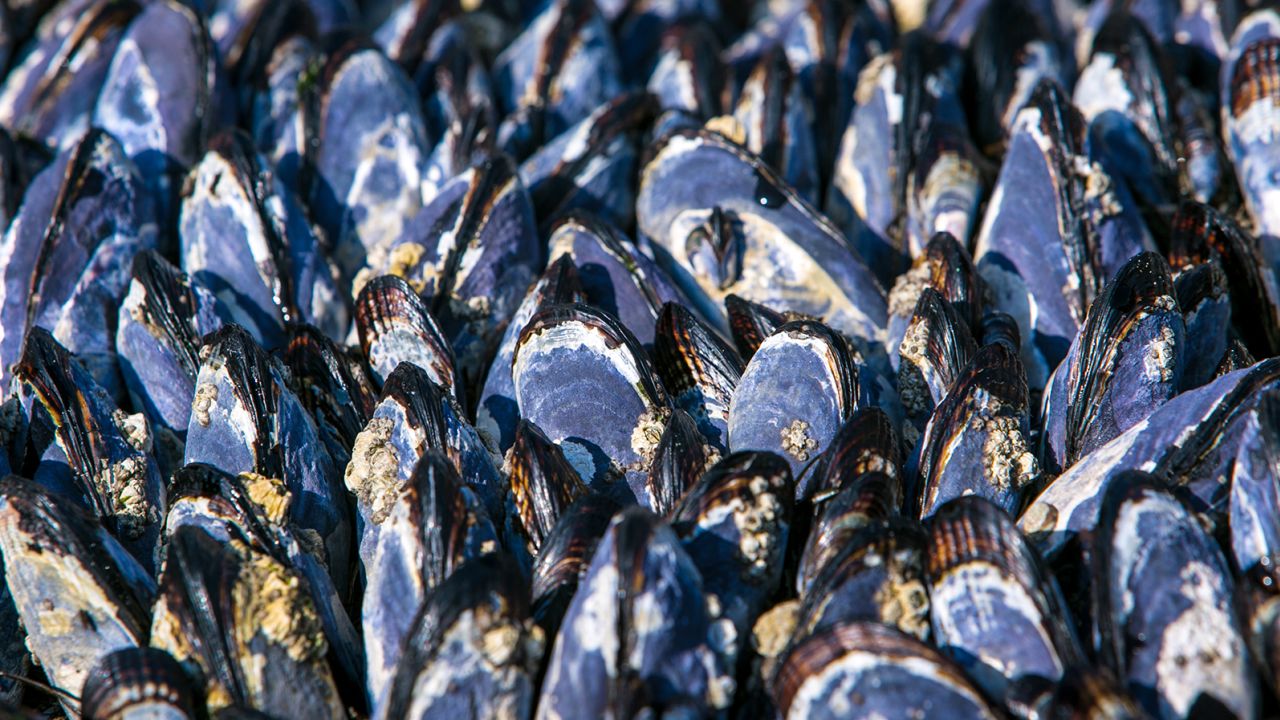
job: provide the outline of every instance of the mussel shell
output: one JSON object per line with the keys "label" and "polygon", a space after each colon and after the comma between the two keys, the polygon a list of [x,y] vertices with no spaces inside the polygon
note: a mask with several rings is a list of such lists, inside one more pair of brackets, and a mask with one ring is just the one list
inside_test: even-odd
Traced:
{"label": "mussel shell", "polygon": [[1280,71],[1280,23],[1274,8],[1265,8],[1250,13],[1234,31],[1229,54],[1222,63],[1220,83],[1223,129],[1226,145],[1247,210],[1264,242],[1260,245],[1262,254],[1273,271],[1277,265],[1277,248],[1273,239],[1280,233],[1280,220],[1274,208],[1277,189],[1270,172],[1280,145],[1276,141],[1276,128],[1280,121],[1275,105],[1277,75]]}
{"label": "mussel shell", "polygon": [[1174,280],[1178,306],[1182,310],[1185,328],[1185,348],[1183,352],[1182,390],[1198,387],[1212,380],[1218,364],[1226,353],[1230,342],[1230,332],[1232,325],[1232,301],[1228,279],[1219,260],[1211,260],[1182,270]]}
{"label": "mussel shell", "polygon": [[547,537],[551,534],[564,511],[576,500],[588,492],[575,470],[565,457],[563,451],[532,423],[522,420],[517,426],[515,440],[508,457],[507,468],[515,508],[530,546],[530,552],[536,557]]}
{"label": "mussel shell", "polygon": [[273,48],[269,61],[264,68],[246,120],[246,129],[250,132],[259,151],[268,158],[280,182],[300,197],[309,200],[309,195],[301,185],[299,176],[304,155],[306,138],[303,126],[303,97],[299,90],[300,80],[308,76],[308,69],[322,61],[315,42],[302,35],[296,35],[281,42]]}
{"label": "mussel shell", "polygon": [[497,102],[493,95],[492,84],[477,43],[463,18],[448,21],[434,28],[423,56],[413,75],[424,104],[424,118],[428,135],[433,145],[426,172],[426,182],[437,188],[491,152],[497,128]]}
{"label": "mussel shell", "polygon": [[616,316],[647,349],[655,343],[655,324],[664,303],[684,301],[664,271],[649,258],[639,253],[632,242],[614,226],[584,211],[572,211],[552,223],[547,243],[551,257],[567,255],[574,261],[587,303]]}
{"label": "mussel shell", "polygon": [[725,296],[724,303],[733,340],[743,361],[749,361],[765,340],[787,321],[782,312],[776,311],[764,305],[747,300],[734,294]]}
{"label": "mussel shell", "polygon": [[879,622],[921,639],[929,636],[930,601],[925,574],[927,537],[917,521],[900,518],[872,520],[858,530],[847,528],[832,534],[833,543],[808,555],[810,582],[803,590],[799,618],[793,643],[802,643],[804,639],[849,621],[864,620]]}
{"label": "mussel shell", "polygon": [[[886,319],[885,297],[878,281],[837,230],[798,197],[792,189],[757,157],[714,132],[675,130],[657,143],[642,175],[636,206],[638,235],[690,299],[692,306],[707,318],[723,318],[721,306],[729,293],[778,309],[787,309],[824,319],[833,328],[870,342],[876,338]],[[718,233],[707,229],[718,212],[728,216],[730,228]],[[702,177],[717,177],[716,183],[701,183]]]}
{"label": "mussel shell", "polygon": [[600,544],[565,615],[549,661],[536,716],[544,720],[565,715],[600,717],[608,711],[625,714],[635,700],[664,706],[676,700],[691,702],[703,713],[726,709],[731,700],[733,684],[711,642],[716,620],[709,614],[700,576],[672,530],[643,508],[630,508],[615,516]]}
{"label": "mussel shell", "polygon": [[1058,472],[1139,422],[1178,393],[1182,385],[1183,360],[1186,332],[1166,263],[1157,253],[1145,253],[1128,262],[1093,302],[1083,326],[1065,360],[1052,377],[1045,401],[1045,469]]}
{"label": "mussel shell", "polygon": [[340,472],[329,455],[312,418],[288,386],[283,368],[263,351],[242,327],[230,323],[206,338],[187,435],[184,463],[205,462],[229,473],[253,472],[282,480],[294,497],[289,516],[299,527],[314,530],[324,544],[329,568],[338,587],[347,586],[351,528]]}
{"label": "mussel shell", "polygon": [[477,390],[489,358],[526,289],[542,269],[543,251],[538,238],[531,202],[511,160],[501,155],[483,160],[445,184],[427,206],[409,221],[398,238],[372,249],[361,277],[386,273],[403,276],[413,290],[428,298],[432,315],[437,318],[457,356],[461,383]]}
{"label": "mussel shell", "polygon": [[687,492],[673,514],[672,523],[691,559],[702,575],[704,592],[719,604],[721,616],[733,622],[739,642],[720,649],[727,659],[727,668],[735,665],[740,643],[745,643],[756,618],[781,581],[795,495],[790,468],[778,455],[760,452],[740,452],[728,456],[710,468]]}
{"label": "mussel shell", "polygon": [[1069,669],[1087,660],[1055,580],[1020,533],[1012,518],[985,499],[972,496],[951,500],[930,517],[927,571],[934,642],[961,665],[990,695],[1009,703],[1019,696],[1020,688],[1056,684]]}
{"label": "mussel shell", "polygon": [[575,265],[570,257],[560,256],[548,265],[542,276],[530,287],[507,327],[490,368],[481,392],[476,414],[476,429],[486,441],[504,454],[512,445],[517,423],[520,417],[516,401],[512,366],[517,344],[525,327],[536,312],[544,306],[585,301]]}
{"label": "mussel shell", "polygon": [[855,474],[841,486],[840,490],[817,503],[815,517],[796,571],[796,590],[803,597],[818,574],[829,561],[843,550],[860,531],[871,524],[897,516],[902,502],[902,486],[900,477],[876,469]]}
{"label": "mussel shell", "polygon": [[427,372],[433,382],[457,395],[458,382],[453,351],[443,332],[421,298],[405,280],[393,275],[384,275],[368,282],[361,291],[356,303],[355,317],[361,345],[376,381],[382,382],[403,362],[410,362]]}
{"label": "mussel shell", "polygon": [[595,552],[596,546],[607,530],[613,515],[621,509],[615,502],[598,493],[589,493],[579,499],[562,513],[557,523],[545,540],[533,566],[531,585],[531,594],[534,619],[545,632],[548,642],[557,635],[563,617]]}
{"label": "mussel shell", "polygon": [[81,502],[122,541],[147,569],[154,569],[154,553],[165,508],[164,482],[148,446],[150,439],[145,420],[136,423],[117,408],[76,360],[44,328],[35,328],[29,334],[15,375],[29,385],[55,426],[58,445],[65,454]]}
{"label": "mussel shell", "polygon": [[1216,466],[1206,473],[1197,472],[1197,465],[1208,459],[1211,466],[1226,459],[1219,454],[1234,456],[1235,441],[1223,444],[1224,430],[1236,419],[1244,415],[1265,389],[1275,386],[1280,379],[1280,361],[1265,361],[1227,374],[1202,387],[1182,393],[1112,441],[1085,456],[1046,487],[1028,506],[1019,519],[1020,528],[1034,541],[1043,556],[1050,559],[1080,533],[1095,529],[1100,503],[1110,481],[1125,470],[1157,471],[1175,478],[1198,476],[1211,497],[1227,502],[1226,487],[1218,482]]}
{"label": "mussel shell", "polygon": [[885,510],[891,514],[901,505],[902,452],[890,418],[878,407],[858,409],[833,438],[814,471],[815,479],[811,500],[819,507],[828,499],[839,493],[868,473],[883,473],[900,487],[891,494],[896,500],[885,499]]}
{"label": "mussel shell", "polygon": [[965,494],[976,494],[988,499],[1012,514],[1022,507],[1023,493],[1040,478],[1039,464],[1030,448],[1027,387],[1020,359],[1004,344],[994,344],[981,348],[931,416],[921,441],[918,470],[917,493],[907,496],[915,502],[920,517],[927,517],[948,500]]}
{"label": "mussel shell", "polygon": [[1073,97],[1085,121],[1090,124],[1089,141],[1098,151],[1099,159],[1113,177],[1126,184],[1138,200],[1148,206],[1163,206],[1172,200],[1176,192],[1177,154],[1174,145],[1176,121],[1171,90],[1166,77],[1166,62],[1158,42],[1129,8],[1117,8],[1108,15],[1094,38],[1090,60],[1080,73]]}
{"label": "mussel shell", "polygon": [[223,325],[216,298],[197,282],[164,259],[159,253],[148,249],[135,256],[129,291],[121,305],[116,341],[121,372],[134,406],[140,408],[154,426],[184,435],[190,418],[191,400],[200,363],[198,353],[202,337]]}
{"label": "mussel shell", "polygon": [[116,366],[114,328],[118,305],[129,287],[128,268],[135,253],[156,245],[153,202],[137,170],[115,138],[99,130],[91,130],[58,156],[32,182],[0,245],[0,255],[4,260],[3,301],[0,305],[3,332],[0,336],[0,383],[7,385],[27,332],[34,326],[45,327],[90,367],[96,380],[114,395],[120,384]]}
{"label": "mussel shell", "polygon": [[936,233],[944,232],[968,242],[979,218],[980,202],[985,194],[986,186],[981,157],[970,141],[968,130],[961,116],[945,120],[935,117],[926,122],[916,143],[915,164],[909,172],[905,202],[906,221],[905,225],[906,247],[911,256],[917,257]]}
{"label": "mussel shell", "polygon": [[326,657],[327,643],[318,614],[298,572],[252,546],[219,542],[196,526],[179,527],[171,537],[151,627],[151,646],[165,650],[205,683],[204,691],[211,711],[233,704],[247,706],[274,715],[298,712],[313,718],[341,718],[343,710]]}
{"label": "mussel shell", "polygon": [[423,457],[409,482],[400,490],[390,508],[366,568],[367,591],[364,597],[362,622],[368,666],[367,689],[375,716],[387,709],[397,667],[410,645],[405,644],[412,630],[415,616],[425,600],[464,563],[498,549],[498,534],[475,494],[460,481],[448,460],[434,452]]}
{"label": "mussel shell", "polygon": [[27,635],[26,644],[53,684],[60,688],[81,688],[94,665],[112,650],[144,644],[155,584],[151,577],[92,517],[26,479],[10,476],[0,482],[0,550],[4,557],[5,580]]}
{"label": "mussel shell", "polygon": [[708,443],[723,453],[728,447],[728,420],[733,393],[745,367],[737,352],[727,345],[715,331],[682,306],[675,303],[667,303],[662,308],[655,332],[653,355],[655,368],[677,407],[690,414]]}
{"label": "mussel shell", "polygon": [[978,350],[968,326],[955,310],[937,291],[927,287],[920,295],[915,312],[899,347],[898,392],[907,415],[916,421],[918,431],[922,430],[927,417],[951,389]]}
{"label": "mussel shell", "polygon": [[702,435],[688,413],[677,408],[673,412],[663,431],[650,466],[647,488],[651,510],[662,516],[670,517],[676,510],[685,494],[704,474],[717,452],[708,448]]}
{"label": "mussel shell", "polygon": [[998,716],[959,669],[936,650],[920,641],[877,622],[853,621],[836,625],[794,646],[780,664],[771,688],[772,696],[781,716],[785,718],[836,718],[856,714],[876,712],[886,718],[912,718],[945,708],[947,716],[957,718],[993,718]]}
{"label": "mussel shell", "polygon": [[135,161],[149,188],[156,192],[159,217],[170,221],[174,213],[173,203],[178,189],[176,177],[198,159],[216,115],[213,105],[216,73],[216,54],[202,17],[194,9],[174,0],[146,4],[122,37],[103,82],[92,123],[116,136],[127,154]]}
{"label": "mussel shell", "polygon": [[314,83],[298,83],[308,89],[303,95],[306,164],[307,176],[299,182],[316,222],[323,228],[334,248],[333,257],[349,280],[364,264],[369,253],[400,236],[403,228],[424,204],[421,188],[428,146],[419,97],[403,71],[378,51],[351,40],[330,55]]}
{"label": "mussel shell", "polygon": [[711,26],[705,22],[685,21],[668,29],[662,34],[661,45],[645,88],[657,97],[664,110],[682,110],[696,117],[707,119],[719,114],[723,75],[720,59],[720,44]]}
{"label": "mussel shell", "polygon": [[587,484],[624,502],[649,503],[645,486],[653,454],[670,411],[670,403],[636,338],[612,316],[584,304],[548,306],[535,314],[522,332],[513,360],[513,376],[520,415],[538,426],[564,449],[566,455]]}
{"label": "mussel shell", "polygon": [[1170,263],[1176,270],[1214,258],[1221,262],[1230,284],[1233,324],[1251,353],[1256,357],[1269,357],[1280,353],[1280,305],[1276,300],[1280,295],[1274,274],[1267,271],[1256,241],[1228,217],[1210,206],[1188,201],[1181,203],[1172,222],[1169,252]]}
{"label": "mussel shell", "polygon": [[403,362],[390,376],[370,420],[357,438],[344,478],[347,488],[355,494],[361,559],[367,563],[382,524],[401,490],[414,474],[424,458],[434,452],[441,453],[483,503],[488,514],[496,518],[502,517],[506,485],[488,451],[473,428],[467,424],[459,407],[415,365]]}
{"label": "mussel shell", "polygon": [[729,413],[729,446],[735,450],[763,450],[778,453],[789,462],[794,477],[801,478],[796,488],[798,499],[808,499],[813,484],[801,476],[809,461],[818,457],[856,408],[859,395],[859,374],[846,341],[829,327],[815,321],[794,321],[783,326],[764,342],[748,364],[734,392]]}
{"label": "mussel shell", "polygon": [[776,47],[763,53],[738,92],[733,114],[745,132],[742,145],[775,170],[799,195],[810,203],[817,204],[819,166],[810,118],[815,114],[799,81],[792,72],[783,49]]}
{"label": "mussel shell", "polygon": [[887,341],[892,363],[898,362],[898,352],[924,289],[931,288],[950,304],[975,338],[979,335],[984,317],[987,289],[965,247],[950,232],[939,232],[934,235],[913,263],[912,268],[898,278],[889,294],[889,318],[887,330]]}
{"label": "mussel shell", "polygon": [[345,302],[340,296],[331,270],[301,206],[286,188],[279,185],[247,135],[237,130],[218,134],[190,175],[182,205],[179,226],[183,269],[215,294],[237,321],[251,329],[266,347],[283,345],[283,325],[296,321],[319,325],[330,337],[342,338],[346,333],[349,318]]}
{"label": "mussel shell", "polygon": [[636,144],[640,133],[647,130],[657,110],[657,101],[651,94],[634,92],[621,94],[596,108],[591,114],[544,145],[521,165],[520,176],[533,199],[537,218],[554,218],[576,208],[588,211],[622,229],[634,226],[635,198],[635,176],[639,153]]}
{"label": "mussel shell", "polygon": [[1083,156],[1083,120],[1055,83],[1041,80],[1016,118],[1008,150],[978,235],[974,255],[979,271],[992,291],[995,308],[1016,317],[1023,345],[1022,356],[1032,390],[1044,387],[1050,373],[1064,357],[1092,299],[1104,281],[1150,242],[1144,231],[1131,232],[1130,217],[1104,170]]}
{"label": "mussel shell", "polygon": [[35,138],[54,147],[65,147],[76,139],[90,126],[94,108],[112,60],[129,25],[146,6],[142,3],[126,0],[119,2],[65,2],[49,16],[23,57],[17,58],[0,89],[0,123],[8,130]]}
{"label": "mussel shell", "polygon": [[1232,580],[1220,550],[1189,509],[1179,500],[1140,472],[1117,477],[1107,488],[1100,515],[1092,582],[1097,649],[1103,661],[1124,679],[1145,710],[1159,716],[1183,716],[1205,710],[1222,716],[1253,717],[1257,710],[1256,676],[1232,599]]}
{"label": "mussel shell", "polygon": [[145,647],[119,650],[108,655],[97,665],[86,680],[81,702],[81,715],[90,720],[126,720],[130,718],[153,717],[177,720],[195,717],[195,702],[193,688],[184,670],[173,657],[164,651]]}
{"label": "mussel shell", "polygon": [[499,132],[499,145],[519,158],[527,157],[531,151],[585,118],[601,104],[618,95],[623,88],[621,67],[607,23],[593,2],[582,0],[557,0],[545,4],[520,33],[494,61],[493,74],[496,93],[508,117]]}
{"label": "mussel shell", "polygon": [[998,156],[1003,148],[1017,112],[1025,103],[1038,81],[1046,77],[1063,81],[1071,58],[1062,58],[1061,50],[1047,28],[1046,18],[1035,13],[1030,4],[1014,0],[993,0],[986,3],[971,37],[969,49],[971,59],[968,88],[972,99],[974,139],[987,155]]}
{"label": "mussel shell", "polygon": [[[377,27],[373,34],[373,38],[388,57],[411,72],[421,60],[432,32],[438,27],[444,24],[460,11],[459,3],[454,0],[416,0],[411,2],[399,3]],[[370,21],[378,18],[375,13],[366,16]]]}
{"label": "mussel shell", "polygon": [[452,718],[529,717],[535,698],[534,674],[542,653],[542,641],[529,619],[529,596],[518,567],[509,557],[491,554],[468,562],[429,596],[415,617],[406,640],[406,650],[399,663],[389,689],[387,702],[374,718]]}
{"label": "mussel shell", "polygon": [[289,328],[289,339],[283,353],[283,359],[290,372],[298,398],[314,417],[336,462],[343,465],[348,460],[357,435],[370,418],[376,402],[373,379],[363,364],[313,325],[297,325]]}

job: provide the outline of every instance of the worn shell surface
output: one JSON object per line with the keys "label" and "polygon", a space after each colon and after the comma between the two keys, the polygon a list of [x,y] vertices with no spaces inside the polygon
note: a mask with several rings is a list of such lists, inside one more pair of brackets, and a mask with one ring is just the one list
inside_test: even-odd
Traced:
{"label": "worn shell surface", "polygon": [[560,256],[551,262],[538,280],[529,288],[508,324],[489,369],[476,410],[476,429],[490,445],[505,453],[512,445],[515,430],[520,417],[516,400],[512,366],[517,345],[523,330],[535,313],[544,306],[585,301],[575,265],[570,257]]}
{"label": "worn shell surface", "polygon": [[282,346],[285,323],[305,322],[320,326],[330,337],[340,339],[346,335],[349,315],[345,301],[340,295],[331,266],[301,206],[288,189],[278,184],[246,134],[230,131],[216,136],[190,176],[179,222],[182,268],[216,295],[234,320],[247,328],[267,347]]}
{"label": "worn shell surface", "polygon": [[582,211],[573,211],[553,223],[548,240],[549,253],[553,257],[568,255],[574,262],[587,302],[616,316],[647,349],[655,343],[655,323],[664,304],[684,300],[664,271],[649,258],[641,254],[624,234],[611,224]]}
{"label": "worn shell surface", "polygon": [[453,350],[438,323],[419,294],[402,278],[390,275],[374,279],[364,286],[356,302],[356,326],[362,348],[377,382],[384,382],[401,363],[410,362],[425,371],[436,384],[457,395],[459,383]]}
{"label": "worn shell surface", "polygon": [[56,688],[80,688],[95,665],[111,651],[146,644],[151,603],[156,591],[151,575],[92,517],[26,479],[11,476],[0,481],[0,551],[4,558],[5,577],[27,636],[26,644]]}
{"label": "worn shell surface", "polygon": [[121,372],[133,404],[145,413],[155,431],[165,430],[184,436],[189,421],[196,377],[200,363],[198,353],[202,337],[221,327],[223,322],[217,299],[208,290],[153,251],[145,251],[135,256],[128,293],[121,304],[117,328],[116,344]]}
{"label": "worn shell surface", "polygon": [[1257,705],[1257,679],[1233,601],[1232,579],[1220,549],[1185,505],[1138,472],[1120,477],[1108,487],[1101,512],[1092,586],[1097,649],[1103,661],[1125,680],[1144,710],[1158,717],[1184,716],[1205,710],[1223,716],[1254,717]]}
{"label": "worn shell surface", "polygon": [[1227,151],[1234,165],[1238,182],[1251,218],[1259,234],[1265,237],[1260,248],[1267,263],[1274,271],[1277,259],[1275,238],[1280,231],[1280,220],[1275,211],[1276,184],[1271,169],[1280,150],[1280,114],[1277,110],[1276,76],[1280,71],[1280,16],[1272,9],[1261,9],[1244,18],[1233,34],[1230,50],[1222,63],[1220,87],[1223,125]]}
{"label": "worn shell surface", "polygon": [[356,280],[357,287],[364,276],[387,273],[404,277],[411,288],[424,296],[456,354],[462,382],[469,388],[478,387],[490,356],[527,289],[541,271],[543,259],[530,199],[509,157],[499,156],[480,162],[450,180],[421,212],[417,213],[393,242],[382,243],[367,259],[368,266]]}
{"label": "worn shell surface", "polygon": [[182,2],[167,1],[147,3],[122,36],[102,84],[93,116],[93,124],[117,136],[126,154],[133,159],[148,188],[155,194],[158,216],[168,223],[175,215],[181,174],[198,160],[216,116],[212,104],[215,92],[217,57],[202,16]]}
{"label": "worn shell surface", "polygon": [[994,307],[1017,318],[1022,344],[1022,359],[1033,391],[1045,386],[1050,373],[1063,359],[1093,297],[1107,279],[1133,255],[1147,248],[1150,241],[1143,229],[1135,233],[1129,223],[1134,219],[1112,190],[1110,179],[1102,168],[1084,156],[1082,119],[1055,83],[1042,80],[1018,115],[1010,135],[1008,148],[973,250],[976,265],[993,294]]}
{"label": "worn shell surface", "polygon": [[[709,318],[723,318],[723,301],[730,294],[780,310],[791,310],[824,319],[832,327],[868,342],[876,341],[886,321],[884,290],[868,267],[832,225],[796,196],[795,192],[757,157],[713,132],[676,131],[659,141],[643,172],[636,204],[638,232],[699,312]],[[698,178],[717,177],[717,183],[702,183]],[[713,222],[718,213],[728,222]]]}
{"label": "worn shell surface", "polygon": [[4,279],[0,303],[0,383],[7,385],[28,331],[37,326],[50,330],[69,351],[82,355],[98,382],[114,394],[121,388],[115,358],[114,328],[118,306],[128,289],[130,264],[135,253],[156,245],[154,205],[138,171],[114,136],[92,129],[61,153],[33,180],[0,245]]}
{"label": "worn shell surface", "polygon": [[934,641],[992,696],[1010,704],[1039,686],[1055,684],[1071,669],[1087,660],[1056,582],[1027,543],[1009,515],[986,500],[976,497],[962,497],[945,504],[929,521],[928,580]]}
{"label": "worn shell surface", "polygon": [[[954,718],[993,718],[998,716],[959,669],[933,648],[916,639],[876,622],[854,621],[839,624],[812,636],[792,649],[781,663],[771,688],[772,696],[781,715],[787,718],[837,718],[865,712],[875,712],[887,718],[909,718],[943,711]],[[856,699],[862,701],[855,707],[849,704]]]}
{"label": "worn shell surface", "polygon": [[295,498],[289,515],[296,525],[315,531],[325,547],[328,564],[336,585],[345,588],[349,571],[351,528],[340,471],[328,454],[313,419],[289,386],[282,366],[267,355],[240,325],[229,324],[206,338],[187,432],[184,463],[204,462],[232,474],[251,472],[282,480]]}
{"label": "worn shell surface", "polygon": [[496,94],[508,115],[498,133],[499,145],[519,158],[527,157],[531,152],[584,118],[601,104],[617,96],[623,90],[621,67],[607,22],[594,3],[586,0],[558,0],[545,3],[523,32],[512,41],[494,62],[493,76]]}
{"label": "worn shell surface", "polygon": [[564,450],[566,456],[588,485],[625,503],[649,504],[646,487],[649,467],[670,410],[670,402],[637,340],[613,317],[588,305],[553,305],[536,313],[523,331],[514,356],[513,376],[520,415],[535,424]]}
{"label": "worn shell surface", "polygon": [[[813,321],[796,321],[783,326],[764,342],[748,364],[734,392],[729,411],[729,446],[735,450],[762,450],[777,453],[789,462],[794,477],[801,477],[806,466],[819,455],[856,408],[859,395],[859,374],[846,341],[829,327]],[[802,478],[797,487],[798,497],[808,498],[811,484]]]}
{"label": "worn shell surface", "polygon": [[366,263],[366,257],[401,235],[402,229],[424,204],[422,174],[429,149],[420,102],[413,87],[401,69],[376,50],[351,41],[327,58],[326,64],[304,98],[305,153],[310,171],[300,185],[317,223],[323,228],[334,248],[334,259],[349,280]]}

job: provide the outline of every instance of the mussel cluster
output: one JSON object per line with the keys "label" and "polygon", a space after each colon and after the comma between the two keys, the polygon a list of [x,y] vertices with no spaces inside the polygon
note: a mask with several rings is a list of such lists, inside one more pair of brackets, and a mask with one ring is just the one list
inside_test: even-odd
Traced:
{"label": "mussel cluster", "polygon": [[0,718],[539,718],[1253,718],[1280,713],[1280,8],[1255,0],[2,0],[0,33]]}

